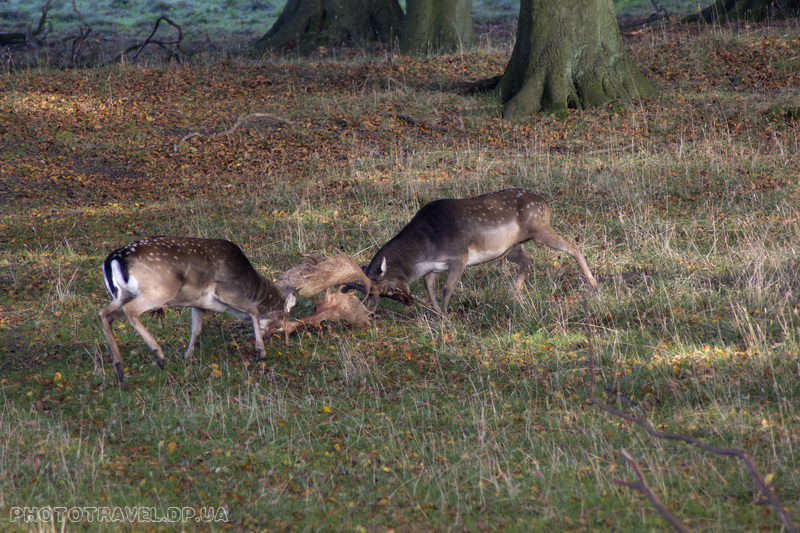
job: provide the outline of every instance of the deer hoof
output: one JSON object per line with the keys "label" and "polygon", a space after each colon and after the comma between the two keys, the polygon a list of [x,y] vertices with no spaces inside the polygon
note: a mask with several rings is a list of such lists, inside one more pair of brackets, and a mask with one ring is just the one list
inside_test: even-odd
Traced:
{"label": "deer hoof", "polygon": [[165,365],[164,363],[164,359],[162,358],[157,358],[155,362],[159,367],[162,370],[164,370]]}

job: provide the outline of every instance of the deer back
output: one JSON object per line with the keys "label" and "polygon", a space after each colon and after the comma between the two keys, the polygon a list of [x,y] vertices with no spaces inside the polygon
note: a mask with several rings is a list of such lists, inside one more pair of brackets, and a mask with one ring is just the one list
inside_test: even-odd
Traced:
{"label": "deer back", "polygon": [[407,225],[378,251],[365,271],[371,279],[401,280],[408,283],[431,271],[442,272],[447,271],[449,262],[458,259],[465,259],[467,267],[498,258],[515,245],[530,240],[539,226],[549,226],[550,211],[542,196],[525,189],[507,189],[467,199],[442,199],[431,202],[422,207]]}
{"label": "deer back", "polygon": [[211,286],[235,287],[236,297],[242,307],[256,307],[263,313],[281,307],[283,299],[276,286],[259,275],[239,247],[227,240],[163,236],[158,236],[135,242],[116,250],[109,255],[103,264],[104,276],[107,287],[113,297],[134,297],[145,291],[175,291],[175,296],[165,305],[190,306],[215,310],[212,306],[203,305],[205,296]]}

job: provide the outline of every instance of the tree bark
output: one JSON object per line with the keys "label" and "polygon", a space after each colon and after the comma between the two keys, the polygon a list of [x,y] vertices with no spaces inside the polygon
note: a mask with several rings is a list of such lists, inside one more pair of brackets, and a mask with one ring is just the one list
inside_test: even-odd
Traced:
{"label": "tree bark", "polygon": [[702,10],[698,14],[687,17],[687,21],[696,21],[703,20],[709,23],[741,20],[745,21],[760,22],[770,17],[779,18],[788,18],[800,15],[800,0],[715,0],[712,4]]}
{"label": "tree bark", "polygon": [[403,13],[397,0],[288,0],[281,15],[267,33],[252,45],[253,52],[262,53],[269,49],[278,50],[298,50],[302,53],[308,53],[322,46],[364,46],[372,42],[388,43],[399,37],[403,21]]}
{"label": "tree bark", "polygon": [[614,100],[653,95],[655,89],[632,62],[622,41],[611,0],[522,0],[516,42],[509,62],[498,86],[505,118],[512,119],[544,110],[595,107]]}
{"label": "tree bark", "polygon": [[472,0],[407,0],[407,10],[400,47],[402,52],[406,54],[423,54],[433,52],[450,52],[465,48],[469,48],[474,45],[476,38],[472,17]]}

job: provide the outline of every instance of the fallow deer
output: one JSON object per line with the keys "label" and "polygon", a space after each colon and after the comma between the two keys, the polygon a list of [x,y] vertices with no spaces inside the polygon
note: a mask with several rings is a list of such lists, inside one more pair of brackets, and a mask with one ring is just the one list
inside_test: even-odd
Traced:
{"label": "fallow deer", "polygon": [[163,236],[157,236],[134,242],[112,252],[103,263],[104,280],[113,302],[98,312],[103,330],[112,351],[116,375],[120,383],[124,378],[122,358],[111,327],[113,320],[124,317],[144,340],[155,356],[158,367],[165,368],[162,348],[140,321],[139,316],[146,311],[168,306],[191,307],[191,336],[185,358],[190,357],[202,328],[204,311],[225,312],[243,320],[250,320],[253,324],[257,356],[262,359],[265,354],[263,337],[282,330],[286,326],[289,312],[295,303],[295,296],[291,290],[282,292],[275,284],[259,275],[239,247],[227,240]]}
{"label": "fallow deer", "polygon": [[[597,283],[589,268],[584,256],[575,244],[559,236],[550,226],[551,211],[543,198],[531,190],[512,188],[464,199],[440,199],[424,205],[404,228],[375,254],[365,272],[372,282],[372,294],[380,296],[387,296],[409,305],[414,302],[408,284],[423,277],[428,297],[435,311],[440,314],[445,314],[454,289],[465,268],[503,257],[519,265],[517,284],[520,289],[533,261],[533,256],[519,246],[530,240],[567,253],[575,259],[590,287],[596,289]],[[439,307],[435,293],[439,273],[448,272],[443,295],[443,306]]]}

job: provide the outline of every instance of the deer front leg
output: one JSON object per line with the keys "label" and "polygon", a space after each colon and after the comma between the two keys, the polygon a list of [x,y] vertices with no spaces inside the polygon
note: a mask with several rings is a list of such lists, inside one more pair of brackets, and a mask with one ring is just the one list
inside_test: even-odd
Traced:
{"label": "deer front leg", "polygon": [[98,314],[101,322],[103,332],[111,349],[116,378],[119,383],[124,383],[124,369],[120,350],[116,341],[111,327],[114,320],[121,317],[122,313],[119,309],[119,305],[112,303],[112,304],[100,310]]}
{"label": "deer front leg", "polygon": [[424,275],[423,279],[424,281],[428,298],[431,303],[433,308],[436,313],[442,314],[442,312],[438,305],[436,293],[436,286],[440,275],[436,272],[431,271]]}
{"label": "deer front leg", "polygon": [[257,314],[250,314],[251,318],[254,329],[255,347],[257,356],[257,361],[261,361],[265,360],[265,347],[263,339],[262,332],[260,326],[260,320]]}
{"label": "deer front leg", "polygon": [[465,257],[449,261],[448,268],[448,273],[445,284],[443,296],[442,315],[446,316],[449,303],[456,285],[462,274],[466,266],[466,257]]}

